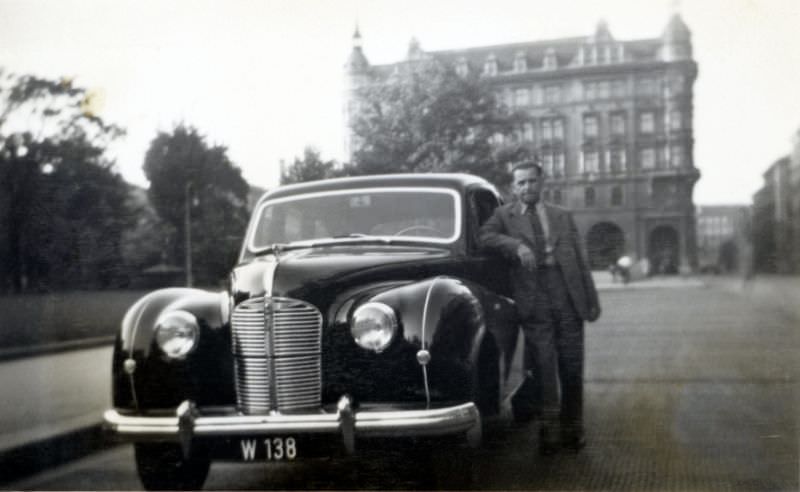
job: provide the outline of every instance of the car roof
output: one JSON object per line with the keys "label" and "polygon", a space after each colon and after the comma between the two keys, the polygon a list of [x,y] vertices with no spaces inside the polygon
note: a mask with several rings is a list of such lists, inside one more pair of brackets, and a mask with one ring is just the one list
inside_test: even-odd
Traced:
{"label": "car roof", "polygon": [[401,173],[328,179],[282,186],[266,192],[259,201],[259,205],[267,200],[303,194],[336,190],[360,188],[395,187],[444,187],[462,191],[471,186],[480,185],[494,189],[492,185],[484,179],[474,175],[459,173]]}

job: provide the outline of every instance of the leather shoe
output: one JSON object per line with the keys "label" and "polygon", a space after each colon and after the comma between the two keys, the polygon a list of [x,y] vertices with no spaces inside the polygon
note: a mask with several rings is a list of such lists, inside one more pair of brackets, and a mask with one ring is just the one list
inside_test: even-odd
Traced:
{"label": "leather shoe", "polygon": [[545,456],[550,456],[554,454],[558,451],[558,443],[555,439],[552,431],[546,427],[542,427],[539,431],[539,451],[540,455]]}

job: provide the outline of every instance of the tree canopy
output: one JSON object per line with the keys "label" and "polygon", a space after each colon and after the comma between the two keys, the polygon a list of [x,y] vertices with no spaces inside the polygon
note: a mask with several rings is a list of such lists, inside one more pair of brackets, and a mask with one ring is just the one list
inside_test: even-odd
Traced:
{"label": "tree canopy", "polygon": [[114,170],[113,163],[105,155],[106,146],[123,133],[119,127],[106,123],[91,111],[91,93],[67,80],[56,81],[29,75],[17,75],[0,71],[0,187],[0,292],[32,289],[104,287],[121,281],[125,266],[120,253],[121,234],[133,221],[127,203],[128,186]]}
{"label": "tree canopy", "polygon": [[318,150],[312,147],[307,146],[304,150],[303,159],[295,157],[294,161],[287,169],[282,172],[280,181],[282,185],[296,183],[325,179],[335,177],[338,175],[335,165],[335,161],[331,160],[326,161],[322,159]]}
{"label": "tree canopy", "polygon": [[409,62],[386,80],[366,85],[356,91],[351,126],[354,147],[353,162],[345,168],[349,174],[370,174],[390,172],[466,172],[482,176],[499,185],[508,182],[506,164],[527,154],[527,149],[509,138],[520,123],[520,116],[511,112],[497,100],[487,81],[476,74],[461,76],[451,68],[432,60]]}
{"label": "tree canopy", "polygon": [[193,127],[178,125],[170,133],[160,132],[154,139],[145,155],[144,172],[150,183],[148,194],[150,201],[159,217],[169,226],[172,236],[168,243],[172,247],[166,259],[176,265],[183,265],[186,258],[185,239],[186,235],[185,220],[188,206],[191,226],[193,272],[198,282],[210,284],[220,281],[229,271],[235,262],[248,219],[247,201],[249,188],[240,171],[230,160],[224,146],[208,144],[204,136]]}

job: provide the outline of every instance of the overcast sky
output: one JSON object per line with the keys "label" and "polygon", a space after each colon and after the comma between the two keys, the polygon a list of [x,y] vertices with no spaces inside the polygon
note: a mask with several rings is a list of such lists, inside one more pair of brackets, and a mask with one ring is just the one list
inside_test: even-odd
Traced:
{"label": "overcast sky", "polygon": [[141,168],[146,147],[159,130],[168,131],[180,121],[197,127],[212,142],[228,146],[230,156],[251,183],[267,188],[277,183],[280,158],[289,162],[308,145],[316,146],[326,158],[343,158],[343,67],[351,48],[351,37],[356,21],[361,27],[366,55],[372,63],[394,62],[404,57],[411,37],[416,36],[426,51],[593,34],[597,21],[604,18],[617,40],[658,37],[676,7],[691,30],[699,74],[695,87],[695,161],[702,174],[695,193],[696,204],[749,202],[761,183],[763,170],[790,150],[791,138],[800,125],[800,0],[496,0],[336,0],[234,1],[66,0],[0,0],[0,66],[10,71],[52,77],[68,76],[99,95],[99,115],[127,129],[127,136],[111,150],[119,169],[130,182],[147,185]]}

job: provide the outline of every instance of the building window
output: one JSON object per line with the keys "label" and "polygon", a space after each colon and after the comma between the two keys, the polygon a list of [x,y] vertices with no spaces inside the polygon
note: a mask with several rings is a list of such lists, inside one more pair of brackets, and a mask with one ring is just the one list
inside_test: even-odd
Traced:
{"label": "building window", "polygon": [[553,137],[552,128],[552,124],[550,119],[545,119],[541,121],[541,136],[542,140],[547,142],[551,141]]}
{"label": "building window", "polygon": [[581,155],[582,156],[581,169],[581,173],[599,173],[599,155],[597,151],[593,150],[584,150]]}
{"label": "building window", "polygon": [[562,119],[558,118],[553,120],[553,138],[557,140],[564,140],[564,124]]}
{"label": "building window", "polygon": [[587,208],[595,206],[595,189],[592,187],[586,187],[584,190],[584,203]]}
{"label": "building window", "polygon": [[680,145],[672,145],[670,151],[670,165],[674,168],[678,168],[683,167],[684,163],[684,156],[683,147]]}
{"label": "building window", "polygon": [[542,191],[542,198],[544,202],[548,202],[552,201],[550,199],[551,194],[549,189],[546,189]]}
{"label": "building window", "polygon": [[524,52],[520,51],[515,55],[513,67],[514,72],[520,73],[521,72],[525,72],[527,69],[527,61]]}
{"label": "building window", "polygon": [[527,88],[519,88],[515,90],[515,102],[517,106],[525,106],[529,105],[530,101],[530,94]]}
{"label": "building window", "polygon": [[534,139],[534,130],[533,125],[531,122],[527,122],[523,124],[523,140],[529,142],[533,141]]}
{"label": "building window", "polygon": [[560,103],[561,96],[560,92],[560,87],[555,85],[545,87],[545,104],[556,104]]}
{"label": "building window", "polygon": [[542,154],[542,166],[545,176],[553,176],[553,155],[549,153]]}
{"label": "building window", "polygon": [[563,152],[556,152],[553,156],[553,167],[554,165],[553,175],[557,177],[561,177],[565,176],[565,156]]}
{"label": "building window", "polygon": [[610,120],[611,131],[612,135],[617,136],[625,136],[625,115],[621,113],[615,113],[611,115]]}
{"label": "building window", "polygon": [[563,120],[560,118],[550,118],[541,120],[541,135],[542,141],[547,142],[554,140],[563,140],[564,136]]}
{"label": "building window", "polygon": [[640,112],[639,129],[641,133],[650,134],[655,131],[655,117],[653,112]]}
{"label": "building window", "polygon": [[464,57],[460,57],[456,64],[456,72],[459,76],[464,77],[468,76],[469,69],[467,61]]}
{"label": "building window", "polygon": [[640,150],[640,167],[643,169],[654,169],[656,162],[656,154],[654,149],[650,148]]}
{"label": "building window", "polygon": [[537,105],[541,105],[543,102],[543,96],[541,87],[538,85],[534,85],[532,88],[532,104]]}
{"label": "building window", "polygon": [[513,107],[513,97],[512,93],[509,89],[505,89],[502,94],[502,99],[505,105],[509,107]]}
{"label": "building window", "polygon": [[609,151],[609,169],[611,173],[620,173],[625,171],[626,167],[626,156],[624,148],[614,148]]}
{"label": "building window", "polygon": [[683,126],[682,123],[682,115],[681,111],[677,110],[672,110],[669,114],[669,128],[674,131],[681,130]]}
{"label": "building window", "polygon": [[558,205],[562,204],[562,194],[561,190],[557,189],[553,191],[553,195],[552,197],[553,203]]}
{"label": "building window", "polygon": [[497,75],[498,70],[496,57],[492,53],[487,59],[484,65],[483,73],[489,76],[493,76]]}
{"label": "building window", "polygon": [[547,70],[557,69],[558,64],[555,51],[553,48],[548,48],[545,54],[543,61],[543,68]]}
{"label": "building window", "polygon": [[611,197],[610,202],[612,206],[619,206],[623,205],[623,192],[621,186],[614,186],[611,190]]}
{"label": "building window", "polygon": [[596,115],[585,115],[583,119],[583,130],[584,137],[588,139],[593,138],[597,138],[599,133],[598,123],[598,119]]}

